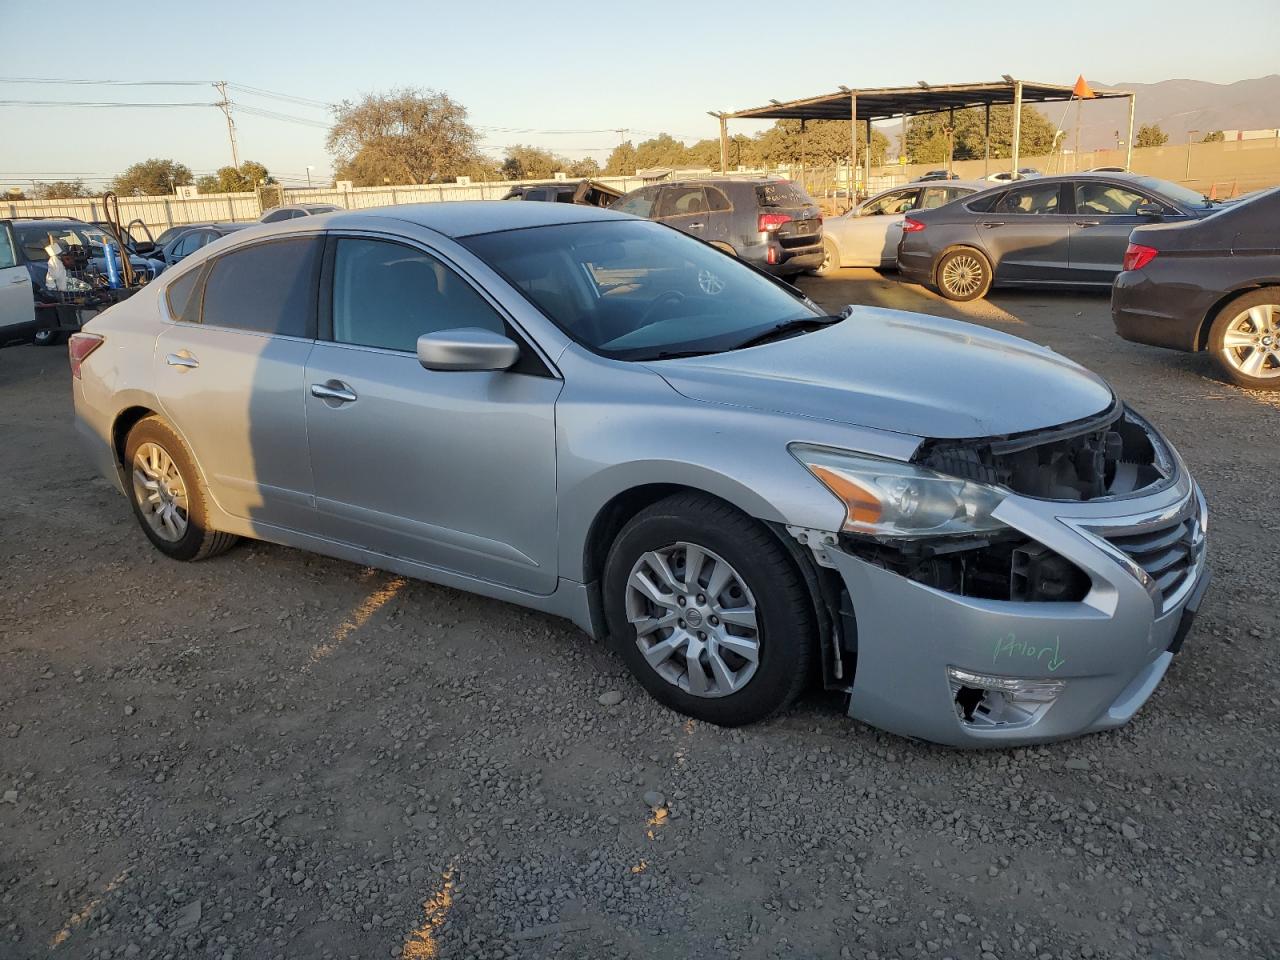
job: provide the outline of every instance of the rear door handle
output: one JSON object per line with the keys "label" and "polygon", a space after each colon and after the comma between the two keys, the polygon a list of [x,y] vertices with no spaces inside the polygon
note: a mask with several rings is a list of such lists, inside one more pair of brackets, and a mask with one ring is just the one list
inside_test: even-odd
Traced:
{"label": "rear door handle", "polygon": [[1097,226],[1100,222],[1096,220],[1089,221],[1076,221],[1074,225],[1081,227],[1086,227]]}
{"label": "rear door handle", "polygon": [[688,224],[688,229],[700,229],[705,226],[704,222],[696,222]]}
{"label": "rear door handle", "polygon": [[1000,227],[1005,225],[1005,222],[991,221],[983,221],[981,224],[983,227],[990,228]]}
{"label": "rear door handle", "polygon": [[171,353],[166,356],[166,363],[171,366],[187,369],[199,368],[199,361],[185,350],[178,353]]}
{"label": "rear door handle", "polygon": [[345,383],[335,380],[331,380],[321,384],[311,384],[310,389],[312,396],[328,401],[334,401],[338,403],[347,403],[358,400],[357,394]]}
{"label": "rear door handle", "polygon": [[10,282],[16,285],[20,284],[24,284],[28,282],[28,278],[24,276],[14,277]]}

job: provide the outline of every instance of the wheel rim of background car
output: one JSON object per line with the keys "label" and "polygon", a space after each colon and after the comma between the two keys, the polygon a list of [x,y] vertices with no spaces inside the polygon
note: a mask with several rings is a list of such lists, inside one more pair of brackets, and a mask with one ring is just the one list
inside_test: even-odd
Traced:
{"label": "wheel rim of background car", "polygon": [[669,683],[696,697],[714,698],[738,692],[752,679],[759,664],[760,638],[755,599],[739,573],[720,556],[696,544],[678,542],[643,554],[635,563],[627,579],[626,614],[636,631],[636,644],[652,669]]}
{"label": "wheel rim of background car", "polygon": [[1251,307],[1237,315],[1228,325],[1223,338],[1222,354],[1229,366],[1247,376],[1260,379],[1280,377],[1280,318],[1276,304],[1262,304]]}
{"label": "wheel rim of background car", "polygon": [[968,254],[959,254],[949,259],[943,267],[941,281],[948,291],[959,296],[967,296],[973,294],[980,288],[982,280],[982,268],[976,257]]}
{"label": "wheel rim of background car", "polygon": [[167,542],[176,542],[182,539],[188,529],[188,504],[185,483],[175,461],[164,449],[154,442],[146,442],[137,449],[133,461],[133,485],[136,502],[147,524],[156,535]]}

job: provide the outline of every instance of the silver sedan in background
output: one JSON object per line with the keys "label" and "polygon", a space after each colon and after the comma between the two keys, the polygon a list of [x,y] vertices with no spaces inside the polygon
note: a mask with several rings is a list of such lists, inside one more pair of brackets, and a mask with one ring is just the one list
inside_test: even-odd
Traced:
{"label": "silver sedan in background", "polygon": [[812,271],[816,275],[826,275],[841,267],[895,267],[903,219],[908,212],[920,209],[932,209],[989,187],[986,183],[979,181],[942,180],[917,182],[887,190],[873,196],[844,214],[823,220],[825,258],[821,266]]}
{"label": "silver sedan in background", "polygon": [[1175,450],[1099,378],[1039,345],[956,321],[865,307],[828,315],[790,286],[665,225],[584,205],[433,203],[307,217],[220,238],[89,324],[70,343],[77,426],[97,467],[127,496],[145,537],[167,558],[199,561],[248,536],[326,554],[569,617],[595,638],[609,639],[643,686],[664,705],[725,726],[761,720],[786,707],[812,679],[847,696],[851,715],[898,733],[969,747],[1037,742],[1123,725],[1150,696],[1182,643],[1205,587],[1204,501]]}

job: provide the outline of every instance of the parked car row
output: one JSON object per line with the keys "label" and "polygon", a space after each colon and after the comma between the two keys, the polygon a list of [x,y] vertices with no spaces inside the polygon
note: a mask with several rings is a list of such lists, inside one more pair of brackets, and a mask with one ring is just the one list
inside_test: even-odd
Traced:
{"label": "parked car row", "polygon": [[751,723],[784,709],[813,678],[848,697],[849,714],[896,733],[967,747],[1041,742],[1123,725],[1147,701],[1185,640],[1207,585],[1204,499],[1177,451],[1101,379],[1045,348],[984,328],[921,314],[853,307],[829,316],[794,288],[750,267],[818,266],[814,210],[797,187],[778,180],[648,186],[630,200],[656,224],[613,210],[561,203],[439,203],[337,213],[248,228],[202,248],[72,336],[69,348],[77,428],[95,465],[129,499],[143,535],[168,558],[199,561],[247,536],[304,548],[565,616],[615,647],[643,687],[669,708],[720,725]]}

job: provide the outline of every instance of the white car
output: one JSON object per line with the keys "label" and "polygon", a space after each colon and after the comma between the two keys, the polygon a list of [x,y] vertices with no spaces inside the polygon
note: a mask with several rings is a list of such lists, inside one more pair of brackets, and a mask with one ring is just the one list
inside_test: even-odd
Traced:
{"label": "white car", "polygon": [[824,219],[823,229],[825,259],[821,265],[810,272],[820,276],[828,275],[842,266],[891,267],[896,266],[896,253],[904,217],[910,211],[938,207],[957,199],[988,188],[982,181],[937,180],[912,183],[881,192],[841,216]]}
{"label": "white car", "polygon": [[1009,171],[1002,171],[985,177],[986,181],[1002,183],[1025,179],[1035,179],[1043,176],[1042,173],[1034,168],[1024,167],[1019,169],[1017,176]]}

